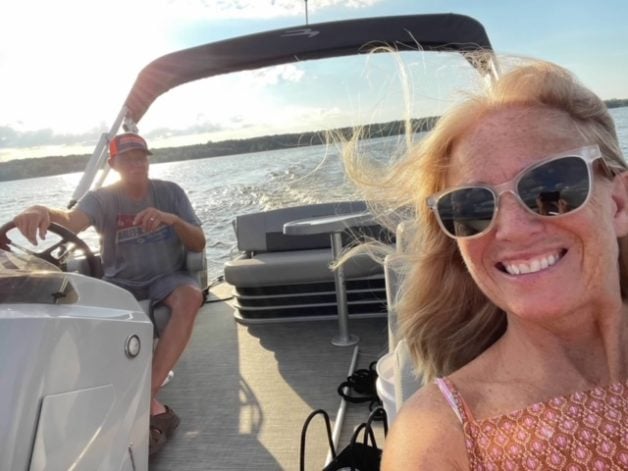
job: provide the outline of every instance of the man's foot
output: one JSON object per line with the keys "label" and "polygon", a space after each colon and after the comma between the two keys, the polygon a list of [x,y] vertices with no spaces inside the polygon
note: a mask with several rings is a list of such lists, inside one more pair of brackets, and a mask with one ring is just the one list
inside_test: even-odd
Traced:
{"label": "man's foot", "polygon": [[159,430],[164,434],[166,438],[170,438],[175,429],[179,426],[180,420],[178,416],[174,412],[171,408],[165,405],[165,412],[158,414],[150,416],[150,424],[151,428],[155,428]]}
{"label": "man's foot", "polygon": [[150,427],[149,442],[149,457],[155,454],[161,450],[165,444],[167,440],[166,436],[158,429],[154,427]]}
{"label": "man's foot", "polygon": [[152,456],[162,449],[174,431],[178,426],[180,422],[179,418],[172,409],[165,405],[165,412],[150,416],[150,423],[149,448],[149,456]]}

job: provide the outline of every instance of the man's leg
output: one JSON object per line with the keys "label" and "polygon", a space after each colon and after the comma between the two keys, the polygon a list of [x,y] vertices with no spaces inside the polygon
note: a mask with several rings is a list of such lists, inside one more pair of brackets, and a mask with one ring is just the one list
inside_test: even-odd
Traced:
{"label": "man's leg", "polygon": [[169,371],[174,367],[189,341],[193,330],[195,319],[202,302],[202,292],[197,286],[189,284],[183,284],[174,289],[162,302],[170,308],[171,312],[170,319],[159,339],[153,356],[151,390],[151,416],[165,412],[165,407],[156,400],[156,396]]}

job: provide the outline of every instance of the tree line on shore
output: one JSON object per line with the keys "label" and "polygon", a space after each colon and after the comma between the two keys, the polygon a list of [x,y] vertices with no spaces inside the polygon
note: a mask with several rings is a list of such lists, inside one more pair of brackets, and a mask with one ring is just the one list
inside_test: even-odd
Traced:
{"label": "tree line on shore", "polygon": [[609,109],[615,108],[624,107],[628,106],[628,99],[611,99],[605,101],[606,104]]}
{"label": "tree line on shore", "polygon": [[[329,141],[329,136],[348,138],[354,132],[354,128],[341,128],[331,131],[321,131],[263,136],[246,139],[236,139],[185,146],[152,149],[153,155],[150,160],[155,163],[179,161],[266,151],[323,144]],[[82,171],[85,167],[90,155],[82,155],[53,156],[37,158],[30,158],[0,162],[0,181],[4,181],[63,174]],[[363,129],[363,138],[373,138],[398,135],[405,132],[405,121],[393,121],[386,123],[371,124]],[[412,120],[411,125],[414,131],[425,131],[431,129],[439,117],[427,117]],[[613,99],[604,101],[609,109],[628,106],[628,99]]]}
{"label": "tree line on shore", "polygon": [[[335,130],[263,136],[245,139],[236,139],[185,146],[152,149],[151,163],[169,162],[259,152],[315,145],[325,144],[329,138],[333,139],[338,137],[349,138],[353,132],[353,128],[341,128]],[[80,155],[54,156],[13,160],[0,163],[0,181],[4,181],[64,174],[82,171],[86,167],[90,154]],[[405,124],[402,120],[386,123],[374,124],[364,128],[363,137],[370,138],[398,135],[405,132]],[[423,131],[431,128],[437,119],[436,117],[430,117],[412,120],[411,125],[414,131]]]}

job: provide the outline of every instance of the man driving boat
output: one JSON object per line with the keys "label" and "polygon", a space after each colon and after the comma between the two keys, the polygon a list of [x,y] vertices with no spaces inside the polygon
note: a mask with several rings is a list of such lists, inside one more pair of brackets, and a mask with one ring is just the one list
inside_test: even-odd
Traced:
{"label": "man driving boat", "polygon": [[44,239],[50,223],[57,223],[77,233],[93,225],[101,237],[100,250],[104,272],[103,279],[127,289],[138,299],[150,299],[152,306],[161,303],[170,308],[171,314],[167,325],[161,335],[153,356],[151,384],[151,408],[149,453],[153,454],[160,450],[179,423],[179,418],[172,409],[156,400],[157,393],[184,350],[190,338],[197,313],[203,301],[202,291],[196,279],[183,270],[186,250],[196,252],[203,251],[206,240],[200,223],[184,190],[175,183],[149,178],[149,150],[145,140],[137,134],[127,133],[116,136],[110,143],[109,165],[118,172],[121,181],[87,193],[72,210],[54,209],[37,205],[28,208],[14,218],[15,225],[31,243],[37,244],[37,235]]}

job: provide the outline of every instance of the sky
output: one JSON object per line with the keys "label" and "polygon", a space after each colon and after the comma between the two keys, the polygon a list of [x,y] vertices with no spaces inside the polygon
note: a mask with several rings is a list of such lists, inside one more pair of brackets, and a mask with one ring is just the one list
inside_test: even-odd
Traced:
{"label": "sky", "polygon": [[[305,23],[305,0],[15,0],[4,5],[0,21],[0,161],[31,157],[90,153],[101,134],[110,128],[139,71],[153,59],[173,51],[235,36],[268,30],[301,26]],[[484,25],[497,53],[531,56],[556,62],[568,68],[603,99],[628,98],[628,29],[624,26],[628,15],[628,3],[623,0],[525,0],[307,0],[309,23],[378,16],[452,12],[472,16]],[[213,108],[225,114],[225,122],[220,124],[214,116],[210,128],[235,127],[235,115],[226,113],[241,105],[240,114],[248,106],[251,112],[268,113],[268,109],[253,110],[253,102],[262,102],[263,88],[279,81],[297,82],[303,79],[304,69],[293,65],[263,76],[248,76],[256,81],[245,97],[213,95]],[[159,122],[159,116],[177,116],[179,111],[165,95],[163,104],[155,104],[157,117],[150,121],[151,129],[164,131],[174,124],[170,121]],[[169,135],[182,134],[183,130],[208,125],[208,117],[197,116]],[[206,140],[212,135],[206,130],[198,135]],[[326,113],[326,104],[317,111]]]}

